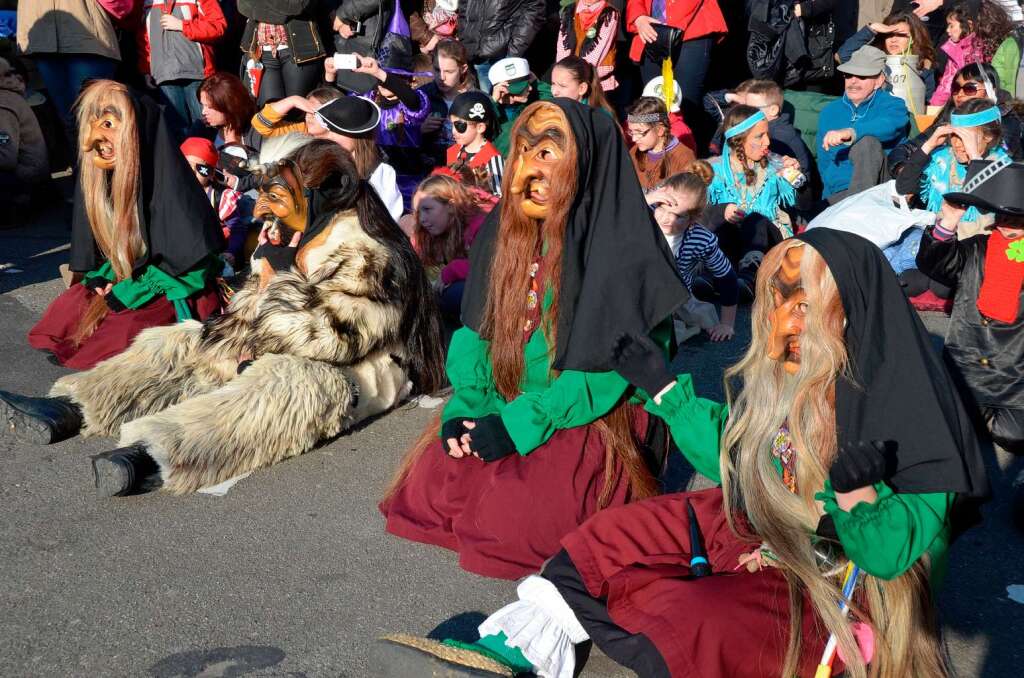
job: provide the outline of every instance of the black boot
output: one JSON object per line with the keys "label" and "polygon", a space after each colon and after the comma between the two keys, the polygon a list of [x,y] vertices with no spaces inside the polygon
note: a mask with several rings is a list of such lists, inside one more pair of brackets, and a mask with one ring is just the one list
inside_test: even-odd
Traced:
{"label": "black boot", "polygon": [[0,390],[0,422],[6,433],[24,441],[39,444],[51,444],[70,438],[78,434],[83,424],[82,410],[69,399],[64,397],[27,397]]}
{"label": "black boot", "polygon": [[141,444],[117,449],[91,456],[96,488],[99,495],[105,497],[123,496],[157,488],[162,484],[159,475],[159,466]]}

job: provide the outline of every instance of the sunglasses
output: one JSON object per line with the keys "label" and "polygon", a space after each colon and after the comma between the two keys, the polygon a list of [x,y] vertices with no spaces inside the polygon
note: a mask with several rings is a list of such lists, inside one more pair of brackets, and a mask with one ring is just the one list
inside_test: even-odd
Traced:
{"label": "sunglasses", "polygon": [[980,93],[984,93],[984,87],[974,82],[969,82],[961,84],[954,82],[951,86],[951,93],[956,94],[962,92],[968,96],[975,96]]}
{"label": "sunglasses", "polygon": [[877,75],[873,76],[866,76],[856,75],[849,73],[843,73],[844,79],[848,80],[852,79],[859,80],[872,80],[878,77]]}

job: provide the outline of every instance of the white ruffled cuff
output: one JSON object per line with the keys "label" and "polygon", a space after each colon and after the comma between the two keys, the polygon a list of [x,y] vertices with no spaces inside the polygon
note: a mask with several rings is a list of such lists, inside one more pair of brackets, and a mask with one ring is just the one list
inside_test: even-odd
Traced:
{"label": "white ruffled cuff", "polygon": [[535,668],[538,676],[542,678],[572,678],[575,666],[575,654],[574,645],[585,641],[590,638],[552,582],[536,575],[525,578],[518,586],[517,591],[520,600],[503,607],[485,620],[478,628],[481,637],[503,632],[508,639],[506,644],[519,649]]}

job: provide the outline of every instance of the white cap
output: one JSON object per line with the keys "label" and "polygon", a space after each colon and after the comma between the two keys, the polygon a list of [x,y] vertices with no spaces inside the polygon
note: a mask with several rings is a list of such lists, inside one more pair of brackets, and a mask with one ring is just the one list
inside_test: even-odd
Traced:
{"label": "white cap", "polygon": [[[642,93],[643,96],[654,97],[664,101],[663,80],[662,76],[657,76],[649,81],[645,86]],[[673,80],[673,100],[670,109],[670,113],[677,113],[680,109],[682,98],[680,86],[677,81]]]}
{"label": "white cap", "polygon": [[506,57],[494,63],[490,68],[488,72],[488,78],[491,82],[494,85],[528,77],[530,74],[530,66],[526,59],[519,57]]}

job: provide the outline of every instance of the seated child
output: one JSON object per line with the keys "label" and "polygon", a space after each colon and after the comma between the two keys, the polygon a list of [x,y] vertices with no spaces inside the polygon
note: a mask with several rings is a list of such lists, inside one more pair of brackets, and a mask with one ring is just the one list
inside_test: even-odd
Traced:
{"label": "seated child", "polygon": [[439,304],[444,317],[457,323],[460,315],[462,295],[469,269],[469,250],[486,214],[478,208],[470,190],[454,178],[443,174],[436,174],[428,177],[420,184],[414,196],[410,239],[439,295]]}
{"label": "seated child", "polygon": [[[232,269],[247,261],[242,251],[248,237],[252,219],[252,200],[239,191],[227,187],[221,179],[224,175],[221,159],[212,141],[199,137],[189,137],[181,144],[180,148],[216,212],[220,221],[224,236],[228,244],[221,256]],[[238,144],[227,144],[222,149],[222,153],[229,155],[237,152]]]}
{"label": "seated child", "polygon": [[693,151],[679,142],[671,133],[667,107],[662,100],[646,96],[640,98],[630,106],[627,112],[627,132],[634,145],[629,151],[642,186],[645,190],[686,169],[696,159]]}
{"label": "seated child", "polygon": [[713,173],[704,161],[694,161],[691,170],[674,175],[646,194],[647,203],[654,209],[655,219],[665,236],[676,261],[678,273],[691,294],[695,293],[695,284],[699,267],[712,276],[714,288],[721,304],[721,322],[716,318],[713,326],[706,328],[712,341],[724,341],[733,338],[738,294],[737,276],[731,264],[720,248],[715,234],[696,221],[705,209],[707,184]]}
{"label": "seated child", "polygon": [[657,76],[649,81],[644,87],[642,96],[657,98],[665,102],[669,111],[670,131],[681,143],[696,153],[697,149],[695,139],[691,129],[684,120],[681,112],[682,94],[678,81],[673,80],[671,102],[666,95],[662,76]]}
{"label": "seated child", "polygon": [[472,171],[475,185],[496,196],[500,196],[503,171],[503,158],[492,142],[497,129],[497,117],[491,100],[484,92],[471,91],[460,94],[453,102],[448,115],[452,123],[454,143],[447,151],[447,166],[457,172],[464,167]]}
{"label": "seated child", "polygon": [[[972,160],[962,187],[945,195],[936,224],[923,232],[917,257],[917,266],[924,274],[956,289],[951,319],[944,350],[985,419],[994,441],[1009,452],[1024,454],[1024,389],[1019,388],[1024,379],[1024,344],[1020,340],[1024,321],[1021,306],[1024,299],[1024,202],[1020,188],[1024,183],[1024,164],[1002,160]],[[959,230],[969,207],[996,215],[994,229],[961,239]]]}

